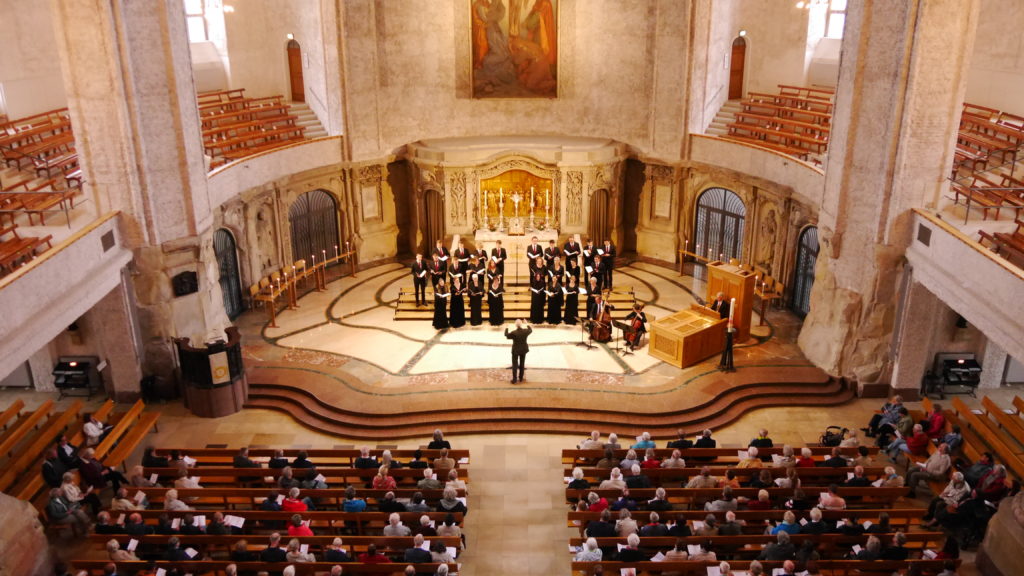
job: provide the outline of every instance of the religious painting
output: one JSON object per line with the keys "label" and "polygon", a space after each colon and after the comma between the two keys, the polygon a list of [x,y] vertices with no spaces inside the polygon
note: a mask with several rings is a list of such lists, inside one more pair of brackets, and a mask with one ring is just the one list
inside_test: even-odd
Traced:
{"label": "religious painting", "polygon": [[557,0],[471,0],[472,90],[473,98],[555,98],[557,94],[558,43],[557,24]]}

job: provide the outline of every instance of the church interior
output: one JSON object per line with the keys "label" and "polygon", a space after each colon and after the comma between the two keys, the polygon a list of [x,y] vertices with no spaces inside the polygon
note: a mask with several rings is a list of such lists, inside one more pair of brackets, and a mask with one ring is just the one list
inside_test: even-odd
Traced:
{"label": "church interior", "polygon": [[[708,574],[1012,576],[1024,541],[1024,172],[1015,172],[1024,146],[1024,5],[1014,0],[252,0],[0,0],[0,511],[0,575],[204,574]],[[524,365],[516,375],[518,320],[529,325]]]}

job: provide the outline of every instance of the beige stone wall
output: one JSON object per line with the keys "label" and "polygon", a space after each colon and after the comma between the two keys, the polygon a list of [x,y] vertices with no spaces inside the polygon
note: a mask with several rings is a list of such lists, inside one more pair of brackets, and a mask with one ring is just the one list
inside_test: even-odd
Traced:
{"label": "beige stone wall", "polygon": [[809,10],[797,8],[793,0],[740,1],[737,6],[736,28],[746,30],[747,51],[746,68],[746,91],[775,92],[778,84],[805,85],[808,54],[807,38]]}
{"label": "beige stone wall", "polygon": [[1020,32],[1024,27],[1024,4],[1016,0],[982,0],[980,4],[977,37],[971,57],[966,98],[968,102],[995,108],[1024,116],[1024,105],[1019,98],[1024,89],[1024,44]]}
{"label": "beige stone wall", "polygon": [[0,525],[0,575],[23,576],[49,575],[53,573],[52,559],[48,549],[48,542],[37,512],[30,503],[16,499],[0,492],[0,518],[4,518]]}
{"label": "beige stone wall", "polygon": [[2,91],[0,102],[0,112],[12,118],[19,118],[67,106],[60,61],[55,43],[50,2],[31,0],[2,0],[0,4],[0,37],[2,44],[0,51],[0,87]]}
{"label": "beige stone wall", "polygon": [[[682,99],[679,80],[685,76],[687,3],[676,0],[650,0],[631,2],[608,0],[564,0],[559,3],[560,33],[559,98],[552,100],[474,100],[469,97],[469,3],[462,0],[438,0],[425,4],[391,1],[350,0],[342,4],[344,76],[348,130],[354,160],[377,158],[411,142],[430,137],[515,134],[562,134],[609,137],[667,158],[678,158],[682,135],[679,121]],[[657,122],[664,112],[667,122]]]}

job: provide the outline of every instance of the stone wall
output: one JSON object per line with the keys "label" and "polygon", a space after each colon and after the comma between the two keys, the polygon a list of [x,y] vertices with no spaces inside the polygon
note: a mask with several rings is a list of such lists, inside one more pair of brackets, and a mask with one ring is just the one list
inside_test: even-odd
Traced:
{"label": "stone wall", "polygon": [[53,573],[52,561],[46,536],[36,510],[30,503],[17,499],[0,492],[0,518],[4,518],[0,525],[0,576],[45,576]]}

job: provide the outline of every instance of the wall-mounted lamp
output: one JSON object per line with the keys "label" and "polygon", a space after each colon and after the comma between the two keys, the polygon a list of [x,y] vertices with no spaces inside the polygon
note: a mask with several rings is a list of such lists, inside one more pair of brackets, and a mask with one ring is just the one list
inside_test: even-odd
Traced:
{"label": "wall-mounted lamp", "polygon": [[292,33],[289,33],[285,35],[288,40],[292,40],[294,39],[294,35]]}
{"label": "wall-mounted lamp", "polygon": [[739,36],[741,37],[745,37],[747,33],[747,31],[745,30],[740,30],[739,32]]}

